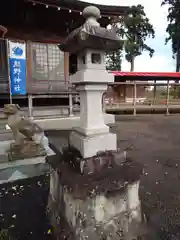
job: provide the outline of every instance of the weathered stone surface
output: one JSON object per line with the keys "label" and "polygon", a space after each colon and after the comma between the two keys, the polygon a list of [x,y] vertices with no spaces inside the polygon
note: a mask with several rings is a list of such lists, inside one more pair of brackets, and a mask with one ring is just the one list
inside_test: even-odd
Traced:
{"label": "weathered stone surface", "polygon": [[15,143],[11,143],[10,146],[10,147],[7,152],[8,153],[8,157],[9,161],[13,161],[17,160],[30,158],[42,156],[46,156],[46,150],[39,145],[32,141],[27,139],[26,141],[25,139],[21,145],[16,145]]}
{"label": "weathered stone surface", "polygon": [[[135,181],[138,181],[142,172],[142,166],[135,162],[130,159],[124,159],[120,154],[119,160],[119,165],[114,162],[113,154],[119,154],[114,152],[112,153],[108,152],[100,153],[90,159],[82,159],[80,155],[78,155],[78,151],[70,147],[68,152],[67,148],[63,154],[55,155],[46,157],[47,162],[49,163],[54,170],[58,172],[61,180],[62,185],[66,186],[66,188],[70,190],[74,197],[82,198],[96,194],[104,193],[107,194],[112,191],[117,190],[122,190],[126,185],[130,184]],[[89,164],[92,165],[86,172],[81,172],[81,161],[89,161]],[[104,158],[95,161],[98,155]],[[92,168],[94,172],[89,172]]]}
{"label": "weathered stone surface", "polygon": [[[80,169],[75,167],[80,166],[80,160],[74,161],[72,157],[76,155],[74,151],[67,153],[65,161],[60,161],[60,156],[48,157],[47,161],[54,169],[51,174],[51,183],[49,207],[51,210],[50,216],[59,234],[65,235],[70,232],[72,233],[70,239],[120,239],[120,236],[125,239],[131,233],[132,237],[138,236],[143,234],[144,228],[141,224],[142,220],[141,215],[140,201],[138,196],[139,182],[140,176],[142,172],[142,166],[130,160],[124,158],[117,152],[104,152],[98,153],[96,157],[90,159],[86,159],[93,168],[98,170],[90,174],[80,172]],[[68,232],[61,229],[62,225],[66,226]],[[97,156],[103,159],[95,161]],[[52,205],[56,206],[53,211]],[[68,163],[67,159],[72,159]],[[104,161],[104,165],[99,163]],[[57,218],[62,220],[56,221]]]}
{"label": "weathered stone surface", "polygon": [[42,156],[38,156],[30,158],[23,158],[15,159],[14,157],[13,161],[9,161],[8,156],[8,151],[10,148],[10,144],[14,145],[14,141],[0,141],[0,184],[8,182],[12,182],[16,180],[28,178],[30,178],[48,173],[49,173],[50,169],[50,167],[48,163],[46,163],[46,156],[49,155],[53,155],[55,154],[53,150],[49,147],[49,149],[46,149],[46,154]]}
{"label": "weathered stone surface", "polygon": [[83,12],[83,16],[86,18],[86,22],[80,27],[74,30],[67,38],[64,44],[59,45],[60,50],[69,52],[73,53],[81,51],[85,48],[91,48],[100,50],[101,49],[104,51],[112,51],[116,50],[121,47],[122,47],[123,43],[117,35],[115,30],[113,29],[110,30],[102,27],[100,27],[100,25],[97,21],[98,18],[100,18],[100,13],[99,9],[93,6],[88,6],[90,7],[85,8]]}
{"label": "weathered stone surface", "polygon": [[[87,158],[83,158],[78,150],[73,147],[66,147],[68,148],[64,148],[61,155],[59,155],[59,159],[57,160],[57,164],[62,163],[66,163],[78,173],[84,174],[86,175],[90,174],[97,173],[104,169],[110,169],[116,166],[122,166],[123,163],[127,162],[126,156],[126,152],[124,151],[107,151],[103,152],[103,151],[97,153],[95,156]],[[49,159],[47,160],[57,168],[56,161],[55,159]]]}
{"label": "weathered stone surface", "polygon": [[[61,236],[67,237],[70,232],[72,239],[121,239],[119,238],[126,239],[128,235],[131,239],[144,234],[144,227],[142,224],[140,204],[139,199],[132,198],[131,195],[138,196],[138,192],[139,182],[135,182],[128,185],[127,183],[125,189],[119,189],[114,192],[109,193],[108,196],[102,193],[100,194],[95,194],[82,199],[78,198],[74,198],[73,193],[64,186],[60,184],[58,195],[58,199],[50,202],[49,206],[51,210],[51,216],[53,219],[54,225]],[[51,204],[55,204],[54,213]],[[66,225],[66,232],[63,226],[63,225]],[[131,203],[135,200],[135,204]],[[57,220],[61,218],[61,221]]]}

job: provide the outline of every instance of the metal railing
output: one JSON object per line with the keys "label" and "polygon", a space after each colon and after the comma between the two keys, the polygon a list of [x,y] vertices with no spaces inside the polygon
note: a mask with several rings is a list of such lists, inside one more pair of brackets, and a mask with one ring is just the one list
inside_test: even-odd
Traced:
{"label": "metal railing", "polygon": [[[180,112],[180,99],[173,99],[170,95],[170,89],[171,87],[180,86],[180,84],[178,83],[173,83],[168,80],[167,83],[147,82],[133,81],[112,83],[111,86],[117,85],[120,86],[124,85],[128,86],[133,86],[133,92],[132,101],[131,103],[127,103],[126,101],[115,100],[110,102],[106,104],[106,111],[115,113],[116,112],[122,112],[124,111],[132,113],[135,117],[137,114],[137,112],[145,113],[158,112],[165,112],[166,115],[168,115],[174,111],[176,114],[176,112]],[[152,90],[153,96],[148,98],[148,94],[145,96],[144,101],[138,101],[137,90],[138,86],[143,86],[148,87],[153,86],[155,90]],[[157,86],[165,87],[164,91],[165,95],[166,96],[157,97]]]}
{"label": "metal railing", "polygon": [[[53,95],[47,94],[49,95],[44,94],[42,95],[28,95],[28,115],[30,118],[39,117],[52,117],[73,116],[76,112],[73,106],[73,95],[77,95],[77,93],[66,92],[68,93],[60,94]],[[40,106],[36,107],[33,105],[33,101],[34,99],[43,98],[62,98],[63,96],[67,96],[68,94],[69,103],[68,105],[58,106],[45,106],[47,107]]]}
{"label": "metal railing", "polygon": [[[124,85],[128,86],[129,85],[133,86],[133,96],[131,96],[131,102],[126,102],[125,100],[115,99],[115,98],[111,101],[107,102],[107,98],[102,102],[103,112],[114,113],[127,113],[132,114],[135,116],[139,113],[148,113],[157,112],[164,113],[168,115],[173,112],[180,112],[180,99],[173,99],[170,94],[170,87],[176,86],[180,85],[179,83],[172,83],[168,80],[167,83],[151,83],[145,82],[147,83],[137,81],[137,82],[134,81],[132,82],[112,83],[111,86],[118,85]],[[75,97],[78,96],[78,93],[74,91],[68,91],[57,94],[44,94],[34,95],[32,94],[28,95],[28,106],[23,109],[29,117],[34,118],[38,117],[43,118],[50,118],[68,116],[72,116],[76,114],[80,110],[78,105],[74,103],[73,98],[77,98]],[[59,99],[65,96],[69,98],[69,105],[57,106],[49,106],[45,107],[41,106],[34,106],[33,101],[34,99],[43,98],[41,99],[53,98],[57,98]],[[146,96],[143,100],[139,101],[138,102],[139,98],[137,94],[137,90],[138,86],[155,86],[154,90],[151,92],[153,96],[151,97]],[[160,98],[156,94],[156,86],[165,86],[166,95]]]}

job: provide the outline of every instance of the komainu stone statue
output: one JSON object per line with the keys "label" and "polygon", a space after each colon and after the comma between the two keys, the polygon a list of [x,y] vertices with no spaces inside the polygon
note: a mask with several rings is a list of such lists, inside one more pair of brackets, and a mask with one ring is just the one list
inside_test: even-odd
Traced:
{"label": "komainu stone statue", "polygon": [[14,141],[10,146],[9,150],[8,151],[8,156],[10,161],[20,159],[31,158],[41,156],[45,156],[46,154],[46,150],[47,150],[49,146],[47,137],[44,135],[44,131],[43,130],[38,124],[24,116],[20,113],[20,109],[19,105],[13,104],[5,104],[4,107],[3,111],[5,115],[7,118],[7,123],[11,130],[12,130]]}

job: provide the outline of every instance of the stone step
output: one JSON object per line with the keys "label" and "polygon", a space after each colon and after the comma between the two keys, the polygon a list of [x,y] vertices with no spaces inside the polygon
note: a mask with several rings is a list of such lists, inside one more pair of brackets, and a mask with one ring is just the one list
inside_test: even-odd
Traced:
{"label": "stone step", "polygon": [[[65,117],[57,118],[59,117],[52,118],[54,117],[48,118],[45,117],[41,118],[36,118],[34,119],[40,127],[41,127],[45,130],[67,130],[80,126],[80,116],[76,115],[75,115],[71,117]],[[110,114],[104,114],[104,118],[105,124],[113,124],[115,123],[115,119],[114,115]],[[7,120],[5,119],[0,119],[0,133],[6,133],[10,132],[6,130],[5,127],[7,123]]]}
{"label": "stone step", "polygon": [[0,129],[0,142],[3,141],[12,140],[12,133],[9,131],[1,131]]}

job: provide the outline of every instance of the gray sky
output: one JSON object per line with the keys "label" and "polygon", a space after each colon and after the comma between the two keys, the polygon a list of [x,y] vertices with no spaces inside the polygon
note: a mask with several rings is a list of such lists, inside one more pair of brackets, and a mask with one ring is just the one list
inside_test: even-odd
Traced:
{"label": "gray sky", "polygon": [[[151,71],[156,72],[164,71],[168,72],[173,71],[175,70],[175,66],[172,57],[171,48],[170,43],[167,47],[164,43],[166,35],[166,31],[165,31],[167,24],[166,18],[167,14],[167,7],[161,7],[161,0],[110,0],[112,1],[106,0],[84,0],[82,1],[89,2],[107,5],[118,5],[127,6],[141,4],[145,7],[145,11],[150,20],[153,25],[156,32],[156,38],[152,40],[148,40],[148,44],[155,49],[155,54],[150,60],[149,55],[145,53],[141,56],[136,59],[135,64],[135,71]],[[124,60],[122,66],[122,70],[127,71],[129,71],[130,67],[128,63]]]}

